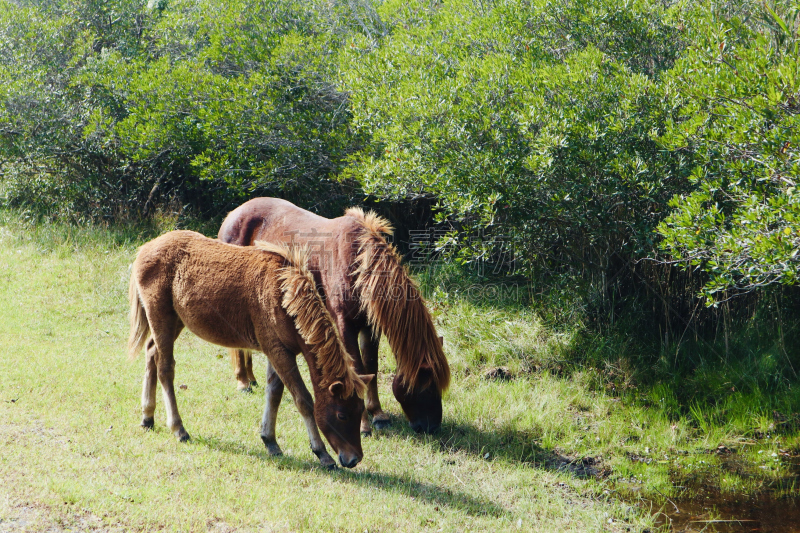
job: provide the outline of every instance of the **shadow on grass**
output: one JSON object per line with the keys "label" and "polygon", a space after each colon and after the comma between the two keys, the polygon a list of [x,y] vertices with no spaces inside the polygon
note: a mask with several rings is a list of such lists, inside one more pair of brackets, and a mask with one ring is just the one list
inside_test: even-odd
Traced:
{"label": "shadow on grass", "polygon": [[[315,458],[306,460],[288,455],[271,458],[263,448],[257,453],[250,447],[242,444],[213,437],[201,437],[193,439],[194,442],[220,452],[245,455],[259,458],[274,465],[279,470],[286,469],[294,471],[311,473],[321,476],[328,476],[340,481],[354,484],[363,487],[378,489],[399,494],[438,505],[462,511],[471,516],[488,516],[499,517],[508,514],[502,507],[487,499],[470,495],[462,492],[414,480],[407,476],[365,471],[357,469],[347,470],[340,468],[333,470],[323,469]],[[314,458],[309,449],[308,456]]]}
{"label": "shadow on grass", "polygon": [[377,433],[378,438],[410,437],[433,446],[437,446],[442,453],[462,452],[483,460],[502,460],[512,464],[567,474],[582,479],[606,477],[611,471],[601,465],[599,460],[592,457],[568,457],[541,446],[537,441],[535,432],[522,432],[506,428],[500,428],[484,431],[470,424],[443,421],[442,428],[434,435],[416,435],[402,418],[391,416],[391,426]]}

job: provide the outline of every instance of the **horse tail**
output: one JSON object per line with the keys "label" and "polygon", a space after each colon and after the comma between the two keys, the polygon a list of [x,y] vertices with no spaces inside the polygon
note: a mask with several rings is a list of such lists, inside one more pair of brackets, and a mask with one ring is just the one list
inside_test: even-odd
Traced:
{"label": "horse tail", "polygon": [[130,327],[130,334],[128,342],[128,358],[131,360],[135,359],[145,343],[150,333],[150,328],[145,311],[140,299],[136,279],[135,264],[129,283],[129,297],[130,311],[129,315]]}
{"label": "horse tail", "polygon": [[308,250],[303,247],[290,247],[285,244],[276,244],[263,241],[255,241],[255,247],[279,255],[284,259],[284,267],[278,270],[278,277],[281,283],[282,299],[281,306],[294,320],[296,328],[306,344],[310,347],[316,357],[316,365],[322,376],[321,386],[326,387],[340,379],[345,388],[344,397],[348,397],[355,392],[360,397],[364,396],[367,386],[352,368],[352,356],[346,351],[334,321],[317,289],[313,275],[308,268]]}

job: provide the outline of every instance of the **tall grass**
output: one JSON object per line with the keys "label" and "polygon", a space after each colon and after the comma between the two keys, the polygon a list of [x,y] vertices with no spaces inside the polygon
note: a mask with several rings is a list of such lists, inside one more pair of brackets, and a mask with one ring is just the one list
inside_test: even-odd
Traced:
{"label": "tall grass", "polygon": [[[447,310],[442,315],[442,324],[459,334],[454,338],[472,370],[502,365],[521,373],[547,369],[559,373],[592,370],[594,387],[615,392],[632,401],[661,410],[667,418],[691,417],[693,405],[712,415],[720,425],[729,425],[742,433],[760,430],[765,418],[774,419],[773,431],[797,431],[800,421],[794,414],[800,412],[800,313],[790,289],[775,289],[756,299],[734,299],[724,304],[729,310],[716,311],[719,321],[697,311],[681,320],[685,323],[681,334],[664,337],[663,321],[644,308],[648,300],[637,296],[617,303],[614,316],[597,317],[585,293],[565,294],[563,285],[542,290],[512,278],[477,278],[451,264],[421,274],[424,289],[434,304]],[[517,284],[517,291],[470,291],[470,287],[481,285]],[[505,296],[486,299],[486,294]]]}
{"label": "tall grass", "polygon": [[[580,420],[604,419],[602,425],[585,424],[583,431],[601,431],[594,444],[562,426],[542,431],[542,435],[558,435],[554,440],[544,439],[549,445],[569,439],[582,444],[581,453],[608,456],[619,479],[642,474],[641,458],[648,457],[664,465],[674,452],[682,458],[723,448],[739,450],[746,454],[749,447],[769,443],[784,449],[800,451],[800,386],[791,371],[797,354],[784,349],[790,334],[777,341],[777,328],[797,327],[797,320],[784,309],[781,325],[769,320],[776,301],[768,301],[747,320],[738,322],[727,335],[705,338],[691,334],[692,340],[663,344],[657,331],[647,329],[641,317],[625,316],[640,303],[633,300],[628,310],[621,306],[615,321],[597,328],[589,314],[590,305],[580,305],[580,295],[567,297],[560,308],[554,309],[560,294],[554,291],[541,296],[530,286],[502,293],[506,298],[486,298],[487,291],[469,290],[477,284],[516,283],[512,278],[477,278],[464,269],[445,264],[420,272],[421,283],[450,347],[451,363],[466,380],[539,383],[547,376],[555,377],[559,383],[577,383],[592,399],[576,400],[578,414],[582,405],[595,405],[600,399],[613,400],[608,412],[573,415]],[[666,472],[647,466],[648,483],[655,494],[674,494],[673,482],[690,470],[719,462],[713,455],[702,461],[680,459]],[[728,489],[746,492],[763,488],[765,481],[755,476],[732,474],[724,479]],[[619,420],[610,415],[618,405],[625,414]],[[709,487],[723,478],[708,475]],[[614,457],[634,457],[634,461],[615,461]],[[527,402],[535,411],[537,402]]]}

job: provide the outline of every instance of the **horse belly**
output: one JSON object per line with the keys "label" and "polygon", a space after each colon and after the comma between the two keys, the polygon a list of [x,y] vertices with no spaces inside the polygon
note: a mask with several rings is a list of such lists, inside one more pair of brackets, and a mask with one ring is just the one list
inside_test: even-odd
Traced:
{"label": "horse belly", "polygon": [[202,339],[213,344],[229,348],[248,349],[259,349],[255,339],[255,330],[250,316],[243,312],[246,308],[243,303],[238,305],[229,301],[222,301],[206,296],[202,297],[191,295],[185,295],[174,302],[175,310],[186,328]]}

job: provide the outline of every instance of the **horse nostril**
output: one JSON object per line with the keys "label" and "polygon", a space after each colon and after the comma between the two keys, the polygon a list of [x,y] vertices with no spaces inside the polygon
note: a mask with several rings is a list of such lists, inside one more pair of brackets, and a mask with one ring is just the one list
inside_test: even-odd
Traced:
{"label": "horse nostril", "polygon": [[411,428],[417,433],[421,433],[430,434],[434,433],[440,429],[440,424],[434,424],[427,421],[419,421],[411,424]]}
{"label": "horse nostril", "polygon": [[344,456],[340,454],[339,459],[341,465],[346,468],[352,468],[356,466],[359,462],[359,458],[355,456],[351,457],[348,461]]}

